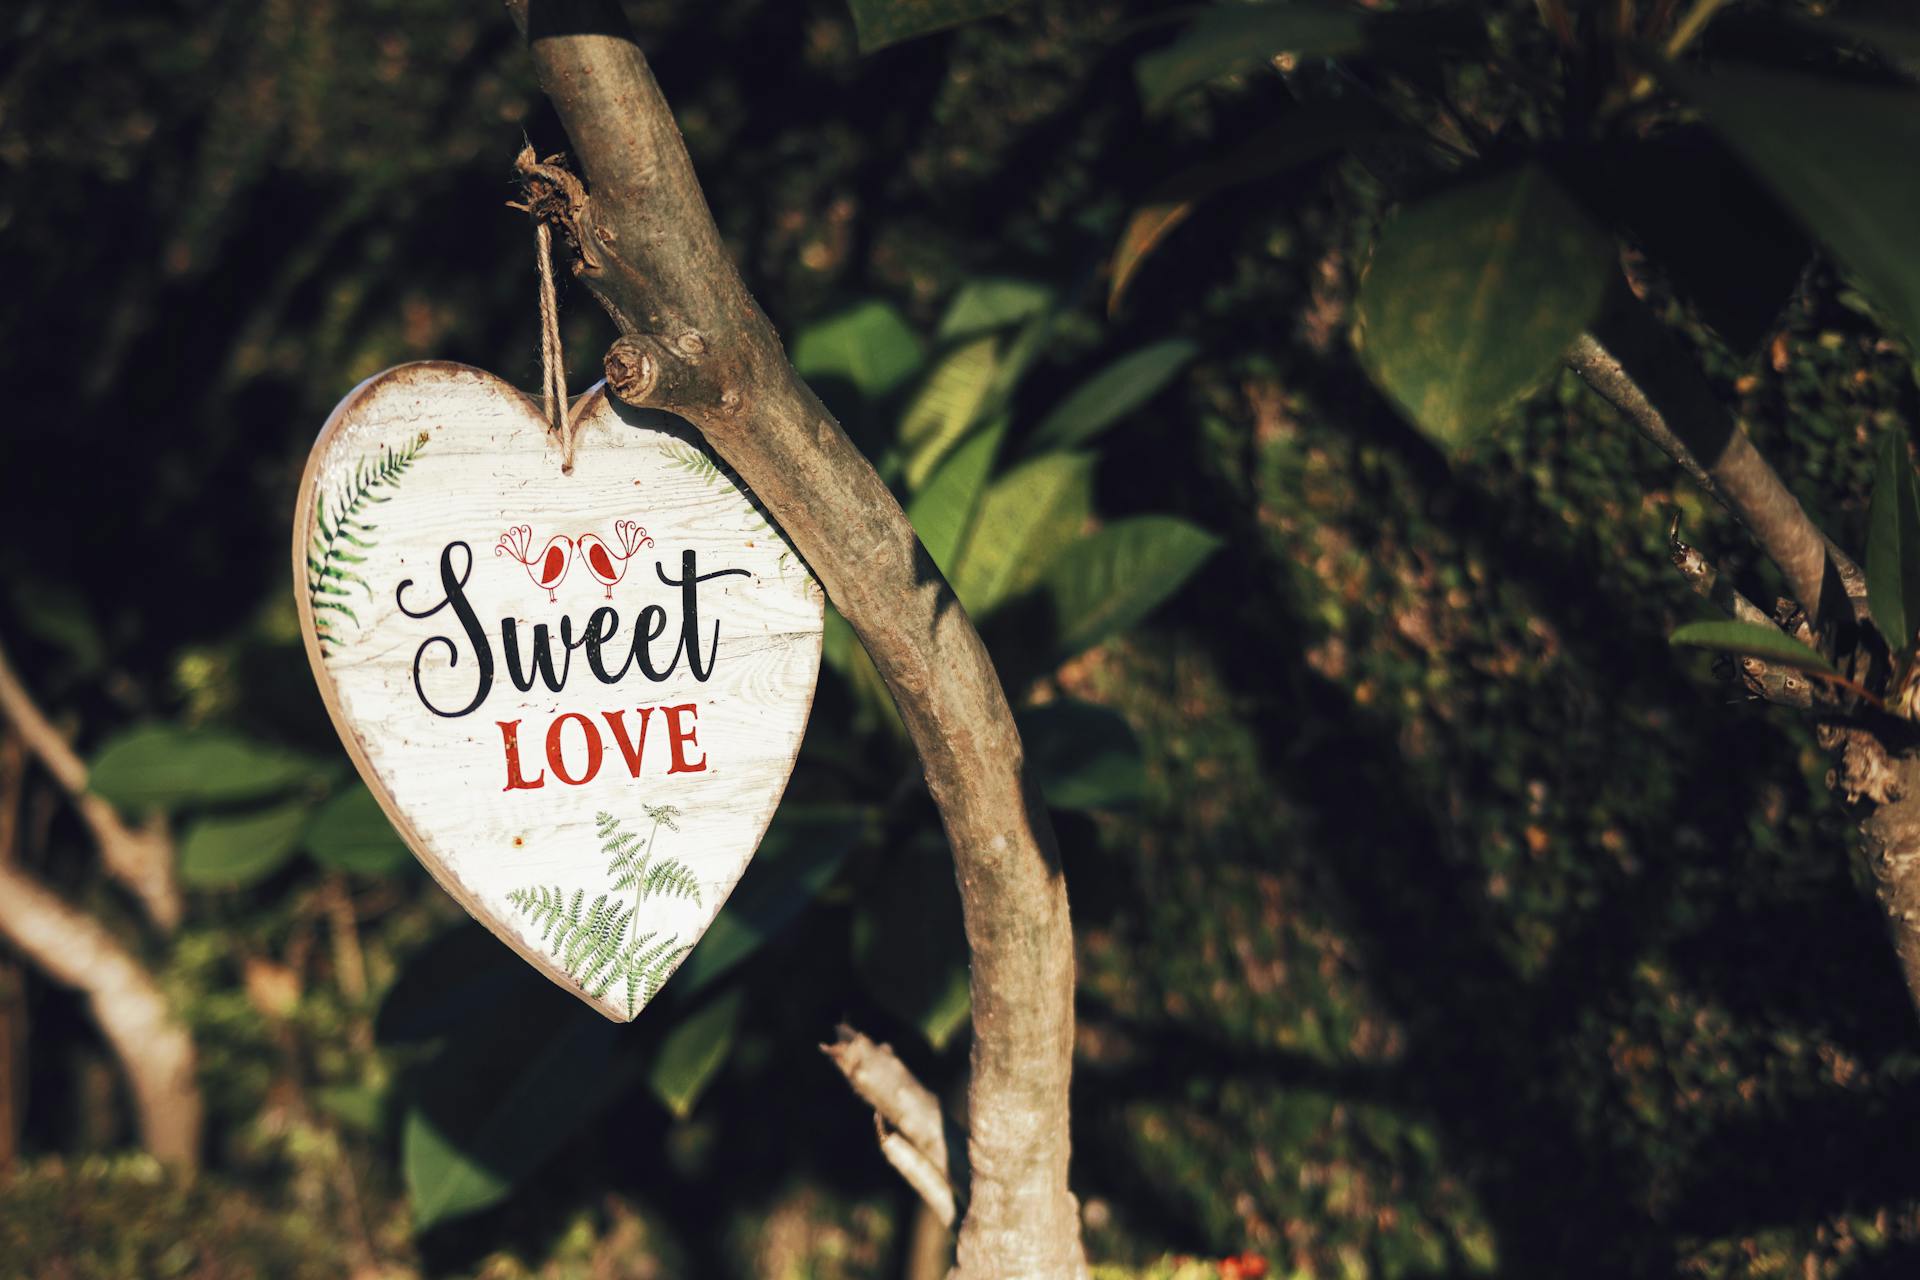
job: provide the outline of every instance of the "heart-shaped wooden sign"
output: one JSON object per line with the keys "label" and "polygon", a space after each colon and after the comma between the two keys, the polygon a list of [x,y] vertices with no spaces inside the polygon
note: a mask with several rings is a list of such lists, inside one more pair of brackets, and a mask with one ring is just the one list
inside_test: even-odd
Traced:
{"label": "heart-shaped wooden sign", "polygon": [[630,1020],[659,988],[718,913],[765,831],[791,772],[813,696],[821,651],[823,594],[806,567],[690,427],[672,416],[626,408],[597,387],[574,405],[575,467],[563,475],[560,449],[534,401],[492,374],[434,361],[400,366],[364,382],[339,405],[322,431],[306,467],[295,524],[293,568],[307,651],[334,724],[367,784],[419,860],[473,916],[542,971],[616,1021]]}

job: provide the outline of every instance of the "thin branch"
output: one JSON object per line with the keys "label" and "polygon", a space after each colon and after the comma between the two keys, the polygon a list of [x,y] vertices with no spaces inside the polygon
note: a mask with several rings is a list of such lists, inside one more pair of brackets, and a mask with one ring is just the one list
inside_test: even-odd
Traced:
{"label": "thin branch", "polygon": [[957,1189],[965,1188],[964,1168],[956,1170],[951,1163],[958,1144],[950,1147],[944,1115],[936,1095],[919,1082],[888,1046],[879,1044],[849,1026],[840,1025],[835,1043],[820,1046],[857,1094],[875,1109],[875,1123],[882,1154],[938,1216],[942,1224],[951,1228],[956,1218]]}
{"label": "thin branch", "polygon": [[1669,532],[1669,551],[1672,562],[1695,592],[1719,606],[1734,619],[1786,633],[1770,615],[1732,586],[1698,550],[1678,537],[1678,517]]}
{"label": "thin branch", "polygon": [[130,1086],[143,1145],[159,1160],[189,1174],[198,1168],[202,1103],[195,1077],[195,1052],[192,1040],[154,977],[106,926],[51,892],[21,866],[0,859],[0,937],[54,981],[83,993]]}
{"label": "thin branch", "polygon": [[[1694,474],[1702,473],[1786,577],[1812,628],[1827,620],[1857,626],[1861,635],[1871,635],[1863,576],[1857,566],[1819,531],[1710,390],[1700,373],[1635,301],[1621,295],[1591,334],[1583,336],[1568,355],[1569,366]],[[1838,719],[1819,725],[1816,736],[1837,761],[1828,778],[1829,788],[1856,812],[1862,847],[1911,999],[1920,1010],[1920,750],[1909,744],[1890,745],[1873,726]],[[1821,677],[1874,705],[1879,698],[1853,679]]]}
{"label": "thin branch", "polygon": [[1053,831],[988,652],[889,490],[792,365],[721,243],[673,117],[617,5],[600,0],[507,0],[584,173],[586,198],[553,201],[564,238],[578,248],[577,273],[622,330],[608,361],[608,385],[624,402],[674,412],[696,425],[780,525],[874,659],[916,748],[953,852],[971,958],[972,1036],[968,1146],[971,1181],[958,1241],[957,1279],[1085,1280],[1077,1207],[1067,1185],[1074,967],[1067,899]]}
{"label": "thin branch", "polygon": [[1671,338],[1622,285],[1593,331],[1578,338],[1566,357],[1569,366],[1735,514],[1785,577],[1789,591],[1805,611],[1816,633],[1837,621],[1864,617],[1864,577],[1814,523]]}
{"label": "thin branch", "polygon": [[879,1145],[883,1156],[936,1216],[942,1225],[951,1228],[956,1219],[956,1196],[943,1171],[916,1146],[898,1132],[890,1129],[876,1112],[875,1124]]}
{"label": "thin branch", "polygon": [[889,1127],[898,1131],[944,1171],[951,1166],[944,1113],[935,1094],[920,1083],[887,1045],[878,1044],[849,1026],[836,1027],[837,1042],[820,1046],[859,1096],[870,1105]]}
{"label": "thin branch", "polygon": [[4,647],[0,645],[0,715],[5,717],[71,800],[94,839],[107,873],[133,894],[154,924],[166,933],[176,929],[183,915],[183,903],[175,872],[175,851],[163,819],[157,815],[137,828],[127,825],[107,801],[87,791],[88,771],[80,756],[35,702],[14,669]]}

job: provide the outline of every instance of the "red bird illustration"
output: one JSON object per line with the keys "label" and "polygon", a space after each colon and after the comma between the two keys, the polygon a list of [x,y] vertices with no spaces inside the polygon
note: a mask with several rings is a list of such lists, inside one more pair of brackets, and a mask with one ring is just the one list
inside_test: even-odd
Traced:
{"label": "red bird illustration", "polygon": [[502,535],[495,549],[496,556],[508,555],[525,566],[530,577],[538,587],[548,590],[550,603],[556,599],[555,590],[570,568],[575,548],[574,540],[565,535],[557,535],[549,540],[537,557],[529,555],[533,534],[529,525],[512,527]]}
{"label": "red bird illustration", "polygon": [[606,588],[606,598],[612,599],[612,589],[624,576],[629,561],[641,547],[655,545],[645,528],[630,520],[621,520],[614,523],[615,540],[620,544],[621,550],[615,551],[592,532],[581,535],[577,544],[589,573]]}

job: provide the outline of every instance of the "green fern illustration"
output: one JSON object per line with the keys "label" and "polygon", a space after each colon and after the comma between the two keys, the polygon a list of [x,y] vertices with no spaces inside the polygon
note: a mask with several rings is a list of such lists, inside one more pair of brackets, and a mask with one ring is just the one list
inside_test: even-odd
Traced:
{"label": "green fern illustration", "polygon": [[[698,882],[691,868],[674,858],[653,859],[653,848],[661,827],[678,832],[678,808],[646,805],[644,809],[653,824],[644,837],[607,812],[597,813],[596,824],[613,886],[587,904],[583,888],[569,894],[559,885],[537,885],[510,891],[507,899],[540,933],[540,941],[581,988],[598,999],[617,987],[623,989],[629,1018],[652,998],[691,948],[656,930],[641,932],[641,907],[652,897],[680,898],[703,905]],[[632,902],[618,895],[633,891]]]}
{"label": "green fern illustration", "polygon": [[[712,488],[725,484],[745,492],[737,473],[706,450],[686,441],[674,439],[662,446],[668,458],[679,468],[703,480]],[[761,512],[757,504],[749,503],[750,508],[762,534],[779,539],[783,547],[777,563],[783,572],[793,552],[784,535],[774,528]]]}
{"label": "green fern illustration", "polygon": [[377,459],[363,458],[356,464],[353,476],[332,495],[321,495],[315,507],[316,534],[307,556],[309,606],[323,651],[330,652],[345,639],[339,633],[343,618],[358,628],[360,621],[348,601],[354,599],[356,587],[371,600],[372,587],[354,567],[364,563],[378,527],[366,519],[369,504],[388,502],[391,497],[377,491],[394,487],[430,439],[424,431],[415,440],[397,449],[383,446]]}

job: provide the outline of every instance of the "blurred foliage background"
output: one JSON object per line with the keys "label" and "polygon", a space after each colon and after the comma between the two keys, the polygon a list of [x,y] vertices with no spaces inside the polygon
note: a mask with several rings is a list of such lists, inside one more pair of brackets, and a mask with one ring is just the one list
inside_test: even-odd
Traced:
{"label": "blurred foliage background", "polygon": [[[1256,70],[1146,114],[1133,67],[1167,36],[1148,6],[1061,0],[864,56],[839,0],[628,4],[742,270],[803,369],[897,486],[985,631],[1046,773],[1074,906],[1081,972],[1074,1177],[1101,1274],[1243,1274],[1369,1277],[1612,1275],[1896,1277],[1920,1267],[1920,1036],[1808,727],[1762,709],[1664,637],[1699,608],[1665,558],[1671,520],[1726,567],[1766,582],[1736,528],[1568,374],[1451,454],[1405,423],[1352,356],[1355,293],[1385,195],[1368,168],[1326,160],[1242,182],[1166,238],[1110,316],[1108,262],[1130,214],[1209,146],[1253,135],[1291,104],[1282,78]],[[133,945],[193,1029],[208,1117],[205,1173],[189,1186],[137,1153],[122,1081],[81,1000],[0,948],[0,1274],[26,1276],[924,1277],[941,1245],[871,1143],[867,1114],[815,1048],[841,1019],[894,1044],[925,1081],[957,1098],[965,1067],[965,975],[950,864],[872,669],[840,626],[783,816],[709,940],[637,1025],[602,1024],[478,932],[369,817],[299,650],[285,551],[299,470],[325,413],[358,379],[409,358],[462,359],[531,387],[538,381],[531,232],[506,203],[523,132],[545,153],[565,148],[504,13],[467,1],[19,3],[0,18],[0,361],[9,409],[0,634],[31,693],[94,764],[94,787],[135,816],[158,805],[179,838],[187,921],[162,938],[107,879],[60,789],[17,757],[10,856]],[[1660,273],[1636,277],[1818,521],[1859,549],[1875,448],[1915,411],[1911,356],[1837,267],[1793,256],[1757,330],[1732,341]],[[1554,57],[1532,0],[1471,6],[1523,67]],[[586,387],[613,332],[582,289],[562,297],[574,388]],[[1524,86],[1467,60],[1456,91],[1470,109],[1525,117]],[[955,492],[995,517],[942,522]],[[1755,22],[1808,5],[1732,5]]]}

